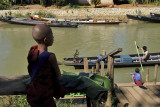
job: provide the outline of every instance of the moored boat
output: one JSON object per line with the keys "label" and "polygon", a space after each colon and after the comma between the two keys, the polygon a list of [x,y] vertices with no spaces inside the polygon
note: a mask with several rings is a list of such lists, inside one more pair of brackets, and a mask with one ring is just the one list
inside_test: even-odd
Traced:
{"label": "moored boat", "polygon": [[150,16],[153,17],[160,17],[160,14],[154,13],[150,13]]}
{"label": "moored boat", "polygon": [[15,18],[11,17],[3,18],[5,17],[0,17],[0,21],[1,21],[13,24],[28,25],[44,24],[46,24],[51,27],[66,27],[77,28],[78,26],[78,24],[77,23],[73,23],[62,21],[49,21],[51,22],[41,21],[33,20],[29,18]]}
{"label": "moored boat", "polygon": [[37,15],[33,15],[35,16],[30,15],[29,17],[34,20],[45,21],[57,21],[57,19],[52,17],[53,18],[49,17],[40,17]]}
{"label": "moored boat", "polygon": [[130,19],[138,20],[143,21],[151,22],[156,23],[160,23],[160,17],[150,17],[146,16],[134,15],[128,15],[127,13],[127,17]]}
{"label": "moored boat", "polygon": [[83,20],[79,19],[74,19],[72,20],[71,21],[71,22],[75,22],[81,24],[118,24],[123,22],[118,20],[116,21],[109,21],[108,19],[104,20],[100,20],[90,19]]}
{"label": "moored boat", "polygon": [[[118,55],[114,56],[114,67],[131,67],[140,66],[139,58],[137,54],[133,54],[129,55]],[[69,66],[74,66],[76,70],[77,69],[83,69],[84,64],[83,62],[83,58],[85,57],[81,57],[77,58],[64,58],[65,61],[69,61],[67,62],[65,62],[64,65]],[[156,53],[149,53],[149,57],[150,56],[148,60],[147,61],[147,62],[142,61],[143,66],[151,66],[156,64],[160,64],[160,52]],[[96,62],[98,58],[98,56],[96,57],[87,57],[88,59],[88,64],[89,68],[92,68],[93,65],[95,67],[96,66]],[[105,69],[107,66],[107,58],[105,61]],[[141,58],[143,55],[144,54],[140,54]],[[70,61],[72,62],[69,62]]]}

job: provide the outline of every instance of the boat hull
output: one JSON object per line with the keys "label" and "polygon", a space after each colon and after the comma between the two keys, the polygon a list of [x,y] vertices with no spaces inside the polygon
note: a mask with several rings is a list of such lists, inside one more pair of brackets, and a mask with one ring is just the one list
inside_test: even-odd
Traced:
{"label": "boat hull", "polygon": [[[122,55],[118,55],[114,56],[114,67],[120,68],[123,67],[136,67],[141,66],[139,60],[138,55],[136,54],[130,54],[132,55],[128,55],[132,58],[132,62],[121,62],[120,60],[120,56]],[[147,61],[148,62],[144,62],[143,60],[142,65],[145,66],[154,66],[156,64],[160,64],[160,52],[156,52],[158,53],[149,53],[150,57]],[[77,69],[83,69],[84,67],[83,58],[85,57],[79,57],[81,58],[76,58],[76,61],[78,62],[64,63],[64,65],[69,66],[74,66],[76,70]],[[90,70],[92,67],[92,66],[96,67],[96,60],[99,58],[95,57],[87,57],[88,61],[88,66]],[[73,58],[64,58],[64,61],[72,61],[75,59]],[[104,65],[105,68],[107,68],[107,61]],[[144,56],[142,55],[144,54],[140,54],[140,57]]]}
{"label": "boat hull", "polygon": [[52,23],[48,23],[45,21],[39,21],[31,20],[27,19],[26,21],[24,20],[11,20],[13,19],[9,20],[5,18],[2,18],[1,16],[0,21],[6,22],[12,24],[26,25],[30,25],[33,26],[37,24],[46,24],[51,27],[66,27],[77,28],[78,26],[78,24],[74,25],[66,24]]}
{"label": "boat hull", "polygon": [[160,17],[150,17],[137,15],[128,15],[126,16],[130,19],[144,21],[156,23],[160,23]]}

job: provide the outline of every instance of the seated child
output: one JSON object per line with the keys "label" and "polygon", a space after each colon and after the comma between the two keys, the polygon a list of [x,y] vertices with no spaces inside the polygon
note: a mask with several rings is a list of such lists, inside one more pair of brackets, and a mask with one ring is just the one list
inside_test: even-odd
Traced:
{"label": "seated child", "polygon": [[34,40],[39,44],[31,47],[27,58],[28,60],[28,71],[31,78],[30,84],[26,87],[27,99],[27,100],[31,107],[56,107],[56,105],[53,99],[54,96],[56,98],[63,97],[67,91],[64,88],[60,83],[61,75],[60,71],[58,66],[56,57],[54,53],[51,53],[46,50],[48,50],[48,46],[52,46],[54,39],[51,28],[48,26],[44,24],[40,24],[33,27],[32,35]]}
{"label": "seated child", "polygon": [[142,85],[142,81],[141,74],[139,71],[140,71],[137,67],[135,70],[136,73],[130,73],[132,76],[132,78],[134,82],[137,86],[141,86]]}

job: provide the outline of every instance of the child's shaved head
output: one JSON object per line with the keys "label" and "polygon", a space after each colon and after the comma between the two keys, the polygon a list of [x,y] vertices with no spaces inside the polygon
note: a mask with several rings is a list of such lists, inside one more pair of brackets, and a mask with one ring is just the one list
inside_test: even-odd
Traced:
{"label": "child's shaved head", "polygon": [[34,39],[37,43],[43,43],[44,42],[43,39],[48,36],[51,35],[52,35],[52,31],[50,27],[44,24],[37,24],[37,25],[33,27],[32,34],[32,35]]}

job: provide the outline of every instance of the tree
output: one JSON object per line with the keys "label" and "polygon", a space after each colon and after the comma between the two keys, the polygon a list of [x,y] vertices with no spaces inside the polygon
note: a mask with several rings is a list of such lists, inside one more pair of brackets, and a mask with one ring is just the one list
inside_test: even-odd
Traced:
{"label": "tree", "polygon": [[95,5],[95,9],[97,5],[101,3],[101,0],[91,0],[91,3]]}

